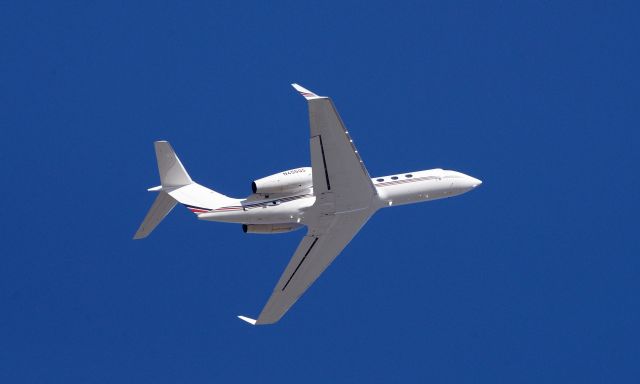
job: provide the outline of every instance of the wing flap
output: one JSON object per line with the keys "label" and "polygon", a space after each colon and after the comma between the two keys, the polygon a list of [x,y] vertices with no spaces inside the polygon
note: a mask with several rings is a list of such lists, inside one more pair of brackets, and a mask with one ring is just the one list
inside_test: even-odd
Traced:
{"label": "wing flap", "polygon": [[310,139],[310,148],[312,168],[312,178],[314,189],[314,191],[330,191],[330,183],[324,150],[321,136],[315,136]]}

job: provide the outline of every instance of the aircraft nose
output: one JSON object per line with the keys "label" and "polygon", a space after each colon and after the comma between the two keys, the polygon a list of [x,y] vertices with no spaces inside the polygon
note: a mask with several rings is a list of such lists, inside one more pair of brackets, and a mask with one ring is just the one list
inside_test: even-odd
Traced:
{"label": "aircraft nose", "polygon": [[462,193],[469,191],[477,187],[482,184],[482,181],[476,178],[466,175],[465,174],[463,178],[458,179],[453,183],[453,187],[458,190]]}
{"label": "aircraft nose", "polygon": [[451,171],[449,175],[453,176],[450,186],[454,194],[459,194],[467,192],[477,187],[482,184],[482,181],[478,179],[468,175],[459,172]]}

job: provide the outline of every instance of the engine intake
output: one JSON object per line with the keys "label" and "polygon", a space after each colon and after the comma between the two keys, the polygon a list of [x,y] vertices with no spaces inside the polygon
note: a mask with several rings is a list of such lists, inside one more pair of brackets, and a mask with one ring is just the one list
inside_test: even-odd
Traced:
{"label": "engine intake", "polygon": [[266,194],[273,193],[289,193],[307,189],[312,187],[312,171],[310,167],[303,167],[289,170],[278,173],[256,180],[251,183],[251,188],[254,193]]}
{"label": "engine intake", "polygon": [[244,233],[259,234],[272,234],[290,232],[298,229],[302,227],[303,225],[295,223],[284,223],[282,224],[243,224],[242,229]]}

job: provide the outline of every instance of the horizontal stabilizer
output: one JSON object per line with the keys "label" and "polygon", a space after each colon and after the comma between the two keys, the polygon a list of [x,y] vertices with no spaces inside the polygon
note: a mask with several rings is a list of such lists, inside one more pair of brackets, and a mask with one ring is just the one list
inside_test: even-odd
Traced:
{"label": "horizontal stabilizer", "polygon": [[239,315],[238,318],[252,325],[254,325],[256,324],[256,320],[248,317]]}
{"label": "horizontal stabilizer", "polygon": [[165,192],[160,192],[133,238],[134,239],[141,239],[147,237],[175,206],[177,202],[175,199]]}

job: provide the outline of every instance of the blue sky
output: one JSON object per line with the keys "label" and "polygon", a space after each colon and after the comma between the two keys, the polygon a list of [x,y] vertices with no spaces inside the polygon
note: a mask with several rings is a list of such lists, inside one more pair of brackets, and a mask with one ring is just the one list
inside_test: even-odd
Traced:
{"label": "blue sky", "polygon": [[[62,382],[94,383],[329,382],[636,382],[640,376],[638,195],[639,189],[639,8],[635,2],[322,2],[171,3],[87,2],[16,2],[0,5],[0,125],[5,141],[0,153],[2,238],[0,245],[0,382],[9,383]],[[250,180],[309,163],[306,102],[288,85],[295,81],[320,94],[332,96],[372,176],[439,167],[455,169],[482,179],[482,188],[457,198],[381,211],[278,325],[253,328],[235,318],[236,314],[257,315],[296,246],[302,232],[271,236],[244,235],[238,225],[198,222],[188,210],[178,208],[144,241],[130,240],[154,197],[144,189],[158,184],[152,141],[170,140],[194,180],[233,197],[250,193]]]}

